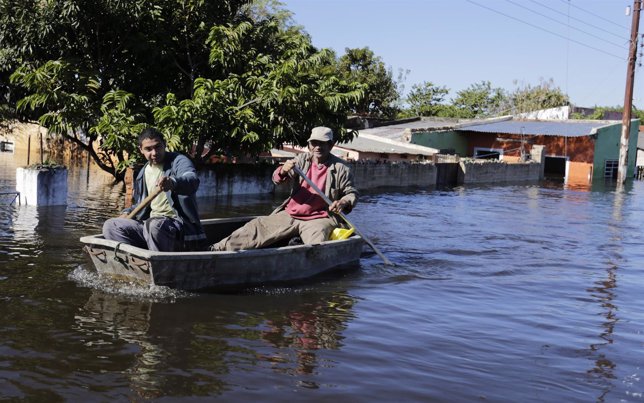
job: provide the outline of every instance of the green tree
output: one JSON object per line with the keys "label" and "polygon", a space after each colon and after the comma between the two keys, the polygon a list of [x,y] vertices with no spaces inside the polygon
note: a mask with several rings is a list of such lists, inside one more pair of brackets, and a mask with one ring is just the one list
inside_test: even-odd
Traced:
{"label": "green tree", "polygon": [[406,115],[413,116],[442,116],[449,115],[449,108],[443,103],[450,90],[445,87],[441,87],[436,85],[431,82],[424,82],[421,84],[416,84],[412,85],[410,92],[407,97],[406,101],[409,107]]}
{"label": "green tree", "polygon": [[453,117],[468,118],[481,118],[494,116],[500,112],[503,106],[507,101],[507,96],[505,92],[502,88],[492,88],[490,81],[481,81],[480,83],[476,83],[461,91],[457,92],[457,97],[452,100],[452,104],[456,110],[456,115]]}
{"label": "green tree", "polygon": [[569,105],[570,101],[568,95],[563,92],[560,88],[555,85],[553,79],[547,81],[541,80],[538,86],[524,85],[518,86],[509,96],[509,102],[506,108],[513,113],[521,113]]}
{"label": "green tree", "polygon": [[[325,124],[333,128],[340,140],[349,140],[354,134],[342,129],[348,110],[362,98],[363,92],[361,85],[340,80],[335,73],[334,54],[328,50],[318,51],[311,46],[310,39],[296,28],[283,29],[278,20],[266,19],[262,21],[247,20],[237,25],[213,27],[208,42],[211,47],[210,62],[227,78],[220,80],[201,78],[197,80],[192,98],[181,100],[173,94],[168,95],[165,105],[154,110],[155,117],[161,128],[171,135],[170,145],[182,141],[184,146],[196,144],[196,155],[206,161],[213,154],[254,153],[281,145],[286,142],[305,144],[307,135],[315,125]],[[210,150],[204,154],[205,147]]]}
{"label": "green tree", "polygon": [[[252,19],[259,22],[268,19],[272,19],[278,22],[282,28],[286,28],[294,26],[295,24],[292,18],[292,12],[285,8],[285,4],[278,0],[253,0],[252,2],[242,7],[242,12],[247,15]],[[302,29],[302,27],[298,27],[298,29]]]}
{"label": "green tree", "polygon": [[[333,52],[313,49],[309,37],[295,27],[287,27],[287,14],[275,16],[248,7],[249,0],[168,0],[123,2],[118,0],[26,0],[22,2],[0,0],[0,38],[7,38],[7,55],[0,71],[14,71],[10,86],[26,93],[17,104],[20,111],[56,133],[75,142],[90,152],[99,166],[119,179],[123,178],[123,169],[137,157],[135,135],[144,125],[157,124],[167,137],[169,148],[189,152],[195,147],[198,160],[216,152],[240,153],[263,150],[287,141],[302,143],[306,132],[316,124],[327,124],[337,130],[341,138],[350,138],[353,134],[339,131],[348,111],[363,97],[363,86],[336,78]],[[211,154],[201,154],[207,146]]]}
{"label": "green tree", "polygon": [[362,84],[365,89],[365,96],[354,108],[353,112],[359,115],[373,117],[390,119],[395,117],[397,110],[397,103],[400,97],[398,90],[398,83],[394,80],[392,71],[386,67],[381,58],[375,55],[373,51],[367,47],[363,48],[345,48],[345,54],[340,57],[338,63],[338,69],[340,76],[349,82]]}
{"label": "green tree", "polygon": [[[50,131],[74,142],[90,152],[99,166],[119,179],[123,176],[123,168],[136,153],[127,153],[129,147],[111,148],[134,144],[135,139],[113,139],[108,136],[121,136],[132,130],[123,130],[123,124],[129,121],[136,125],[152,122],[151,109],[162,101],[170,89],[184,97],[190,96],[195,78],[206,74],[215,75],[208,62],[209,49],[206,43],[212,25],[236,18],[240,7],[248,1],[232,0],[213,2],[203,1],[159,0],[152,3],[142,0],[126,2],[115,0],[54,0],[45,2],[38,0],[0,0],[0,36],[5,54],[0,69],[4,74],[13,71],[10,92],[27,94],[16,104],[24,119],[37,120]],[[109,113],[111,105],[121,105],[118,113]],[[116,97],[122,100],[115,104]]]}
{"label": "green tree", "polygon": [[[620,120],[624,110],[623,106],[603,106],[601,107],[596,105],[592,108],[586,108],[586,113],[576,112],[571,115],[571,119],[598,120],[606,120],[615,119],[615,115],[618,115]],[[640,119],[640,121],[644,120],[644,111],[640,110],[634,105],[633,106],[631,114],[631,118],[636,119],[634,118]],[[586,114],[590,112],[590,114]]]}

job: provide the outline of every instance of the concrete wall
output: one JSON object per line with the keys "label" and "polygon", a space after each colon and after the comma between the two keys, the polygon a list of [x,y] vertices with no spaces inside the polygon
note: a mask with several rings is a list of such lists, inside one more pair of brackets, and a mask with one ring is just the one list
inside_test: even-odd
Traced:
{"label": "concrete wall", "polygon": [[20,203],[23,204],[37,206],[55,206],[67,204],[67,183],[68,173],[67,169],[46,169],[24,168],[18,168],[16,171],[16,189],[20,194]]}
{"label": "concrete wall", "polygon": [[[275,192],[283,193],[289,190],[285,187],[276,188],[271,179],[272,173],[277,165],[227,164],[217,164],[204,171],[197,172],[201,182],[197,197],[204,197],[251,194],[263,194]],[[360,191],[388,187],[409,187],[432,188],[437,185],[438,177],[438,169],[436,164],[430,163],[358,163],[349,163],[353,171],[355,184]],[[500,184],[521,181],[538,181],[543,171],[543,164],[536,162],[509,164],[501,162],[495,162],[489,161],[462,162],[450,161],[440,163],[444,165],[452,164],[459,167],[457,179],[459,184],[478,183],[493,183]]]}
{"label": "concrete wall", "polygon": [[531,161],[540,165],[539,179],[544,179],[545,159],[547,150],[545,146],[541,145],[533,145],[531,149],[530,157]]}
{"label": "concrete wall", "polygon": [[252,164],[214,164],[206,170],[199,171],[200,185],[197,193],[197,197],[224,195],[260,194],[273,192],[274,186],[271,177],[276,165],[262,164],[258,165]]}
{"label": "concrete wall", "polygon": [[469,160],[460,162],[460,170],[458,176],[458,184],[464,184],[487,183],[497,183],[495,184],[530,181],[538,181],[542,173],[543,165],[537,162],[518,163],[508,164],[492,160]]}
{"label": "concrete wall", "polygon": [[552,120],[568,120],[570,115],[570,106],[563,106],[559,107],[546,109],[518,114],[517,116],[522,119]]}
{"label": "concrete wall", "polygon": [[[200,186],[196,197],[204,197],[224,195],[263,194],[275,191],[275,187],[271,179],[272,173],[277,165],[227,164],[215,164],[207,170],[197,172],[200,179]],[[436,165],[428,163],[361,163],[349,163],[353,171],[355,185],[360,191],[382,187],[430,187],[436,185]]]}
{"label": "concrete wall", "polygon": [[[259,194],[270,193],[277,190],[270,179],[275,166],[267,165],[263,166],[239,164],[221,164],[213,166],[211,170],[198,173],[201,181],[198,197],[223,195]],[[348,163],[352,167],[356,187],[361,191],[386,187],[412,187],[431,188],[436,186],[438,169],[436,164],[428,163],[359,163]],[[536,161],[509,164],[497,161],[483,160],[469,160],[458,163],[459,169],[457,180],[457,184],[490,183],[500,184],[529,181],[538,181],[543,176],[543,164]],[[288,189],[280,188],[276,191],[283,192]]]}
{"label": "concrete wall", "polygon": [[[349,163],[353,170],[356,187],[360,190],[366,190],[384,187],[414,187],[431,188],[437,185],[437,165],[429,163],[410,164],[406,163]],[[232,194],[253,194],[269,193],[275,190],[270,177],[274,168],[269,166],[259,169],[255,175],[251,174],[253,165],[244,166],[242,171],[242,164],[232,165],[227,165],[215,166],[220,172],[200,173],[201,183],[198,196],[210,196]],[[509,164],[497,161],[483,160],[460,161],[460,167],[457,180],[459,184],[484,183],[494,183],[499,184],[529,181],[538,181],[543,175],[543,163],[536,161]]]}
{"label": "concrete wall", "polygon": [[354,173],[354,179],[356,186],[360,190],[372,189],[380,187],[406,187],[410,186],[431,187],[436,185],[436,174],[437,172],[435,164],[423,163],[416,164],[404,163],[385,164],[367,163],[350,164]]}

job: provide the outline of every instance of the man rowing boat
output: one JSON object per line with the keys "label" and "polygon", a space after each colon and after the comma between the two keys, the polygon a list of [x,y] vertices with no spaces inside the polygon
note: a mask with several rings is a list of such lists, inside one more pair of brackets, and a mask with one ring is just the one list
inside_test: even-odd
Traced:
{"label": "man rowing boat", "polygon": [[[103,234],[106,239],[112,240],[155,251],[204,250],[206,237],[200,222],[195,194],[200,184],[193,164],[186,156],[172,152],[166,152],[166,145],[162,134],[154,128],[148,128],[143,130],[138,139],[139,149],[147,161],[135,180],[134,189],[135,205],[123,211],[121,217],[109,219],[104,223]],[[160,194],[131,218],[126,218],[128,214],[136,209],[138,204],[145,204],[147,193],[155,193],[155,189],[161,190]]]}
{"label": "man rowing boat", "polygon": [[[301,154],[295,158],[287,161],[273,173],[273,182],[277,184],[290,182],[292,186],[290,196],[270,215],[255,218],[229,236],[211,246],[212,251],[229,251],[258,248],[269,246],[281,240],[299,236],[304,244],[315,244],[328,240],[333,229],[340,226],[341,222],[336,215],[331,213],[350,212],[357,202],[358,192],[353,183],[353,174],[345,161],[330,153],[334,144],[333,131],[326,127],[317,127],[312,130],[308,143],[309,152]],[[295,173],[294,167],[297,167],[308,176],[319,189],[323,189],[327,197],[332,201],[331,206],[306,182]]]}

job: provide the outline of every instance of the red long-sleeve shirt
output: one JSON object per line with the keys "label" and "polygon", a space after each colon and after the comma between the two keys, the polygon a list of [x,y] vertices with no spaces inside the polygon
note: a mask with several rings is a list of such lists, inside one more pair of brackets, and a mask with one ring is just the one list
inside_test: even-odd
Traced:
{"label": "red long-sleeve shirt", "polygon": [[[285,207],[285,210],[291,217],[302,220],[310,220],[328,216],[327,204],[305,180]],[[306,174],[319,189],[325,189],[327,173],[328,167],[324,164],[319,164],[313,163]],[[285,181],[287,177],[280,177],[281,168],[275,171],[273,179],[276,183]]]}

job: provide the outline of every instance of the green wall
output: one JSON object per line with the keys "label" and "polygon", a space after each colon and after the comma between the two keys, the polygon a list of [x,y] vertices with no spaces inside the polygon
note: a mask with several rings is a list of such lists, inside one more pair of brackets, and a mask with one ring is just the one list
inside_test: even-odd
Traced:
{"label": "green wall", "polygon": [[411,138],[410,143],[438,149],[454,149],[457,154],[461,156],[466,156],[467,150],[467,139],[462,133],[454,131],[441,131],[439,132],[413,132]]}
{"label": "green wall", "polygon": [[[595,142],[595,146],[593,164],[593,179],[602,178],[604,177],[605,160],[619,160],[619,154],[622,124],[616,124],[608,127],[597,129],[597,138]],[[640,123],[639,119],[632,119],[631,124],[629,138],[628,156],[627,177],[632,177],[634,173],[637,149],[637,142]]]}

